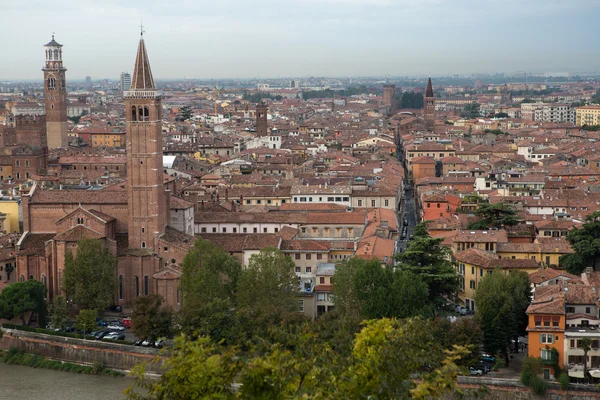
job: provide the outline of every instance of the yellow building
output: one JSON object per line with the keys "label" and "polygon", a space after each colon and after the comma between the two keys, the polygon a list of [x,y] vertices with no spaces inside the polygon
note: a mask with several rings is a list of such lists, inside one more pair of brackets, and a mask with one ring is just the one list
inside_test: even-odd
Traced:
{"label": "yellow building", "polygon": [[531,259],[539,262],[547,267],[560,265],[559,260],[562,255],[573,253],[570,245],[564,237],[560,238],[538,238],[536,243],[499,243],[497,247],[496,253],[499,258],[506,259]]}
{"label": "yellow building", "polygon": [[91,135],[92,137],[91,139],[93,147],[105,147],[118,148],[122,147],[123,143],[124,135],[126,135],[122,132],[116,133],[95,133]]}
{"label": "yellow building", "polygon": [[7,233],[14,232],[20,232],[19,221],[19,213],[21,201],[20,198],[2,198],[0,201],[0,213],[5,214],[7,216],[4,222],[4,229]]}
{"label": "yellow building", "polygon": [[457,252],[454,256],[455,266],[461,278],[459,293],[459,297],[468,309],[475,310],[475,292],[480,282],[487,274],[491,274],[493,270],[498,269],[508,273],[513,270],[523,271],[529,274],[539,271],[540,265],[533,259],[517,259],[507,258],[499,259],[493,252],[482,250],[474,247],[467,250]]}
{"label": "yellow building", "polygon": [[576,126],[591,125],[600,125],[600,106],[585,106],[576,108]]}
{"label": "yellow building", "polygon": [[13,177],[12,164],[7,164],[5,165],[0,165],[0,180],[4,180],[9,178],[8,177]]}

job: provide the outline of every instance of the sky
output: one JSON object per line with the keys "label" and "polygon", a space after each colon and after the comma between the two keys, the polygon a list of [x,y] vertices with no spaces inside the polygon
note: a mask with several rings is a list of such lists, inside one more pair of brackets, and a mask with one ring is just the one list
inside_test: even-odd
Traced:
{"label": "sky", "polygon": [[95,79],[118,79],[121,72],[131,72],[140,35],[140,22],[143,21],[145,42],[155,79],[207,78],[264,78],[326,76],[416,76],[526,71],[531,72],[600,72],[600,29],[597,21],[600,14],[600,0],[208,0],[0,0],[4,36],[1,45],[0,80],[41,79],[45,45],[55,31],[56,40],[63,45],[63,61],[68,70],[67,79],[82,79],[88,75]]}

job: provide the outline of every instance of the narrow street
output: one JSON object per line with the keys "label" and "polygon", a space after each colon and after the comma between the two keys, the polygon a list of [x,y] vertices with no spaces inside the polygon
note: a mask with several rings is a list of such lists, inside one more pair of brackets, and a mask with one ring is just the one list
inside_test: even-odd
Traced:
{"label": "narrow street", "polygon": [[399,161],[403,164],[405,172],[404,189],[402,196],[401,207],[397,211],[398,213],[400,237],[397,243],[397,252],[400,253],[405,251],[407,247],[414,228],[418,222],[416,204],[414,196],[414,189],[412,180],[408,178],[408,171],[404,160],[403,159],[403,148],[399,143],[397,146],[397,156]]}

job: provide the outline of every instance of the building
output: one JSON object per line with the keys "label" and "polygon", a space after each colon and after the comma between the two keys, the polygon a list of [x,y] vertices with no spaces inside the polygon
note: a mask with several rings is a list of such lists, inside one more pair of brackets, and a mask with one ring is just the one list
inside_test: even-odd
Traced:
{"label": "building", "polygon": [[85,85],[86,89],[91,90],[92,88],[92,81],[90,76],[86,76],[85,81]]}
{"label": "building", "polygon": [[588,106],[580,107],[576,108],[576,126],[593,125],[600,125],[600,105],[595,105],[593,106]]}
{"label": "building", "polygon": [[46,115],[46,128],[48,147],[52,149],[57,148],[66,147],[68,142],[67,107],[66,76],[66,68],[64,68],[62,58],[62,45],[56,42],[53,35],[51,41],[44,46],[46,58],[45,67],[43,68],[44,76],[45,109]]}
{"label": "building", "polygon": [[425,94],[424,103],[424,117],[427,129],[432,130],[435,124],[435,98],[432,86],[431,78],[429,78]]}
{"label": "building", "polygon": [[132,81],[131,80],[131,75],[126,72],[122,72],[120,78],[120,88],[121,92],[128,91],[131,86]]}
{"label": "building", "polygon": [[267,119],[268,109],[265,103],[262,102],[256,105],[256,136],[261,137],[267,136],[268,132],[268,126]]}
{"label": "building", "polygon": [[535,109],[533,117],[534,121],[539,122],[543,122],[560,123],[562,122],[575,123],[575,112],[569,104],[559,103],[552,103],[550,104],[544,104]]}
{"label": "building", "polygon": [[392,84],[388,84],[383,86],[383,104],[391,110],[393,110],[395,106],[395,104],[396,86]]}

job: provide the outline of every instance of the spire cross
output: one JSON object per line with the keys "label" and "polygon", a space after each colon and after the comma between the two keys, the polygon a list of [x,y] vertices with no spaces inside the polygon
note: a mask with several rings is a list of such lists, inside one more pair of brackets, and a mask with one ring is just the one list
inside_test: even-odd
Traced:
{"label": "spire cross", "polygon": [[144,33],[142,21],[141,20],[140,29],[140,33],[142,37]]}
{"label": "spire cross", "polygon": [[52,34],[52,38],[54,41],[55,32],[53,32]]}

